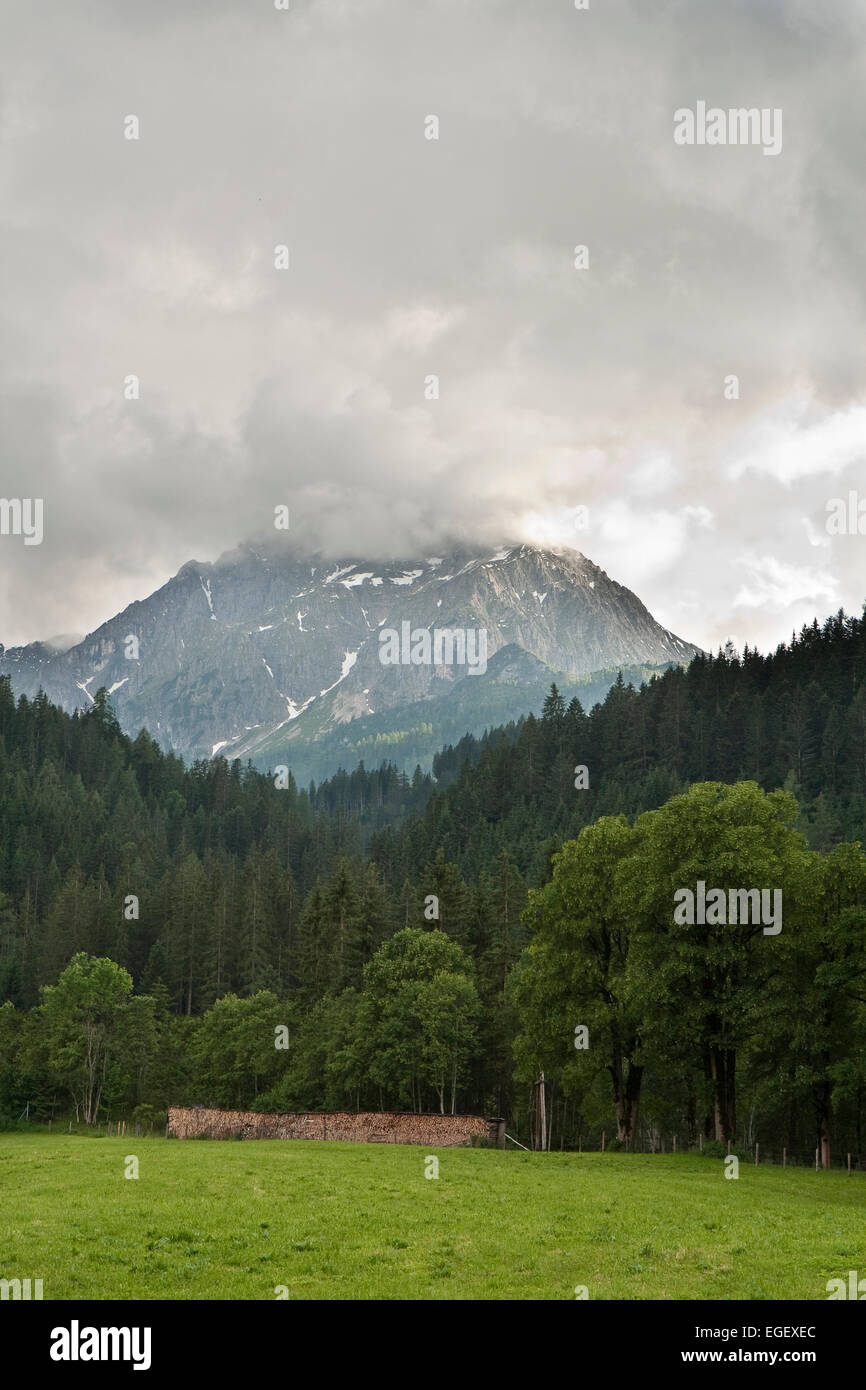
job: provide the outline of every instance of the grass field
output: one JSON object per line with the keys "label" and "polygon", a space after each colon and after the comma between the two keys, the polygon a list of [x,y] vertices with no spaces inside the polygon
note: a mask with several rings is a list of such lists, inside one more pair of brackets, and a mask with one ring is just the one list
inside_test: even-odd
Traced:
{"label": "grass field", "polygon": [[[274,1299],[281,1284],[293,1299],[574,1299],[576,1286],[585,1286],[590,1299],[827,1299],[826,1281],[856,1268],[866,1275],[866,1177],[741,1164],[739,1180],[725,1180],[723,1161],[677,1156],[543,1154],[300,1141],[195,1141],[11,1134],[0,1135],[0,1278],[43,1278],[44,1299]],[[427,1153],[439,1157],[439,1179],[424,1178]],[[124,1178],[126,1155],[139,1158],[139,1179]]]}

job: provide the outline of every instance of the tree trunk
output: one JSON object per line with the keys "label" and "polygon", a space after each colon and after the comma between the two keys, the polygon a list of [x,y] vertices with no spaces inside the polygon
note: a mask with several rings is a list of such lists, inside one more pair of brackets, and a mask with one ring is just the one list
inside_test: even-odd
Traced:
{"label": "tree trunk", "polygon": [[733,1139],[735,1131],[735,1054],[734,1050],[712,1045],[709,1050],[709,1067],[713,1101],[713,1115],[714,1137],[718,1142],[726,1142]]}
{"label": "tree trunk", "polygon": [[618,1043],[613,1043],[611,1061],[608,1070],[612,1078],[617,1126],[617,1140],[627,1146],[631,1141],[634,1130],[634,1122],[642,1081],[643,1067],[629,1061],[624,1061],[622,1049]]}
{"label": "tree trunk", "polygon": [[831,1165],[831,1088],[829,1079],[825,1077],[813,1087],[816,1124],[817,1148],[819,1148],[821,1165],[823,1169],[829,1169]]}

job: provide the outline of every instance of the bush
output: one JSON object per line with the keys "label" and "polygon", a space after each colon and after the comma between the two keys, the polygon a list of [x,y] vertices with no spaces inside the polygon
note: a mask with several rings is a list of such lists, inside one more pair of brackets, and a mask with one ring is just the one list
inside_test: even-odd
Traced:
{"label": "bush", "polygon": [[155,1126],[164,1127],[167,1118],[164,1112],[160,1112],[153,1106],[149,1104],[140,1104],[135,1107],[132,1113],[132,1123],[145,1132],[150,1133]]}
{"label": "bush", "polygon": [[724,1159],[729,1153],[742,1161],[746,1161],[750,1156],[748,1152],[732,1144],[729,1146],[721,1141],[706,1141],[701,1151],[693,1147],[691,1152],[703,1157],[715,1159]]}

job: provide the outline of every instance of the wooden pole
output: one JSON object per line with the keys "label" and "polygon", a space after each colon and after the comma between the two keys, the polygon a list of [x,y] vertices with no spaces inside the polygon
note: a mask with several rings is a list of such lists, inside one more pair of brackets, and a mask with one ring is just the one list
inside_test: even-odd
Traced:
{"label": "wooden pole", "polygon": [[785,1146],[783,1149],[783,1168],[786,1167],[786,1160],[787,1150]]}
{"label": "wooden pole", "polygon": [[758,1166],[759,1162],[759,1145],[756,1141],[755,1146],[755,1166]]}
{"label": "wooden pole", "polygon": [[672,1150],[675,1155],[676,1151],[676,1135],[673,1136],[672,1145]]}
{"label": "wooden pole", "polygon": [[551,1148],[555,1117],[555,1081],[552,1090],[552,1102],[546,1143],[545,1147],[548,1152]]}
{"label": "wooden pole", "polygon": [[579,1154],[582,1154],[582,1135],[579,1135]]}
{"label": "wooden pole", "polygon": [[605,1151],[605,1147],[606,1133],[607,1132],[603,1131],[602,1138],[602,1153],[606,1152]]}
{"label": "wooden pole", "polygon": [[815,1153],[815,1170],[818,1171],[819,1165],[819,1150],[820,1149],[816,1148]]}
{"label": "wooden pole", "polygon": [[702,1152],[702,1141],[703,1137],[701,1132],[699,1135],[699,1152]]}
{"label": "wooden pole", "polygon": [[851,1155],[852,1154],[848,1153],[847,1158],[847,1167],[848,1175],[852,1174],[851,1173]]}

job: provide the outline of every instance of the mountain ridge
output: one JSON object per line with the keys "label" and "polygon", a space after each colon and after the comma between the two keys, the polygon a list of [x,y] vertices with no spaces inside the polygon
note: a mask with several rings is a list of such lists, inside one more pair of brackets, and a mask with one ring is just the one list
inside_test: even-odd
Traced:
{"label": "mountain ridge", "polygon": [[[0,673],[9,675],[17,694],[33,695],[41,687],[52,700],[68,709],[89,705],[99,687],[108,690],[122,727],[135,732],[144,725],[152,736],[187,759],[225,757],[274,758],[284,737],[286,753],[356,720],[417,707],[450,694],[468,677],[464,666],[422,664],[382,665],[378,633],[387,629],[483,629],[487,634],[487,660],[511,645],[532,657],[554,677],[577,678],[623,665],[656,667],[689,660],[701,649],[659,625],[639,599],[580,552],[566,547],[505,546],[492,550],[460,546],[443,555],[380,561],[351,556],[332,559],[302,551],[295,543],[246,543],[210,562],[188,561],[150,597],[133,602],[65,652],[41,642],[0,650]],[[514,715],[525,712],[519,689],[537,685],[538,669],[515,678]]]}

